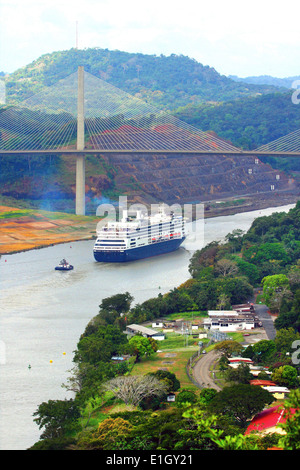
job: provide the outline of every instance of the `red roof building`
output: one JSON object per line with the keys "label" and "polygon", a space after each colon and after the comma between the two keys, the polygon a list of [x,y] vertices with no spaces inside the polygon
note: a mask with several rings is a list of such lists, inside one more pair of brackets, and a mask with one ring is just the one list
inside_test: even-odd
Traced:
{"label": "red roof building", "polygon": [[[264,410],[253,418],[246,431],[244,435],[247,435],[254,432],[259,433],[265,434],[275,432],[279,434],[283,434],[286,432],[280,427],[276,426],[280,424],[285,423],[286,419],[285,414],[285,409],[279,405],[274,407],[270,408]],[[296,410],[291,410],[292,414]]]}
{"label": "red roof building", "polygon": [[277,385],[273,382],[268,380],[252,379],[254,380],[250,380],[250,385],[255,385],[262,386],[275,386]]}

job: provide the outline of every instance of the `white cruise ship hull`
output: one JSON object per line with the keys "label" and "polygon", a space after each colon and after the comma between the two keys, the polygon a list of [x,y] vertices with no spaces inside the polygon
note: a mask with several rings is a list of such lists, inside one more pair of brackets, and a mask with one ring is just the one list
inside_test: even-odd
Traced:
{"label": "white cruise ship hull", "polygon": [[94,248],[94,257],[96,261],[101,262],[127,262],[146,258],[168,253],[177,250],[185,239],[185,237],[164,241],[157,243],[138,247],[121,250],[110,250],[105,251]]}

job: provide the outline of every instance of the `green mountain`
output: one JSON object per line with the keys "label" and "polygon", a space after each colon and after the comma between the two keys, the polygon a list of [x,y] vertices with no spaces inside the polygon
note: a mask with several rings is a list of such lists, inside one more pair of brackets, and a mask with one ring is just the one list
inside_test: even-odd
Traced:
{"label": "green mountain", "polygon": [[205,66],[193,59],[182,55],[159,56],[108,50],[108,49],[93,48],[82,50],[73,49],[45,54],[30,64],[14,72],[6,78],[6,90],[8,100],[20,101],[40,91],[43,86],[49,86],[75,72],[80,64],[86,71],[125,91],[162,108],[172,109],[182,106],[210,101],[218,102],[242,98],[248,96],[257,96],[276,91],[277,87],[266,85],[251,85],[237,82],[225,76],[221,75],[212,67]]}

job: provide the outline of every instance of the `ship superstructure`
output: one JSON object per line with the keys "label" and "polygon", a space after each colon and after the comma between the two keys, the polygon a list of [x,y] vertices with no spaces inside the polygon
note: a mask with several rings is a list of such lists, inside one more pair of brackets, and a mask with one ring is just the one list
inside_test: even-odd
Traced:
{"label": "ship superstructure", "polygon": [[94,246],[94,256],[96,261],[103,262],[120,262],[131,261],[154,256],[176,250],[185,239],[185,235],[184,220],[182,215],[175,215],[173,211],[166,215],[163,206],[159,206],[158,212],[154,215],[146,216],[138,209],[135,216],[128,216],[127,210],[123,212],[121,221],[110,221],[97,232],[97,239]]}

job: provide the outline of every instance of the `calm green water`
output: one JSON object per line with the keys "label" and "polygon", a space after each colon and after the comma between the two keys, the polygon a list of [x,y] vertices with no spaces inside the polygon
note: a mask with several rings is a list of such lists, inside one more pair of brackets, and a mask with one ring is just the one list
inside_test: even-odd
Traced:
{"label": "calm green water", "polygon": [[[40,432],[31,415],[42,401],[71,398],[72,394],[61,387],[69,375],[68,371],[73,367],[72,358],[79,338],[89,320],[98,313],[98,306],[103,298],[118,293],[128,291],[133,295],[137,303],[165,292],[179,285],[189,278],[188,268],[189,260],[194,250],[201,248],[201,236],[197,241],[189,240],[176,252],[132,263],[116,264],[95,263],[92,253],[93,241],[76,242],[2,257],[0,261],[0,396],[0,450],[24,450],[39,440]],[[228,233],[237,228],[247,231],[255,217],[281,211],[288,211],[293,205],[268,209],[206,220],[204,227],[204,244],[221,239]],[[56,272],[53,267],[64,257],[75,267],[73,272]]]}

